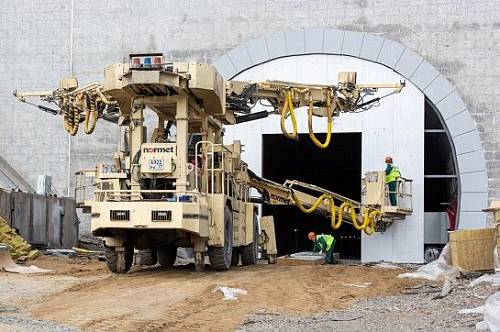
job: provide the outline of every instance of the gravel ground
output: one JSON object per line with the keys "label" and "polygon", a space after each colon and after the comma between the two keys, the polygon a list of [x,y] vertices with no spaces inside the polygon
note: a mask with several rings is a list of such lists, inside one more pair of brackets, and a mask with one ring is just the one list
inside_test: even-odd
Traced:
{"label": "gravel ground", "polygon": [[27,331],[38,332],[77,332],[78,330],[61,324],[45,320],[34,319],[26,312],[14,306],[2,306],[0,303],[0,331],[17,332],[23,332]]}
{"label": "gravel ground", "polygon": [[13,316],[6,316],[0,315],[0,331],[17,332],[23,332],[27,331],[34,332],[75,332],[80,331],[70,327],[66,326],[52,322],[44,320],[32,319],[23,314],[23,317]]}
{"label": "gravel ground", "polygon": [[458,310],[466,308],[474,308],[484,304],[487,297],[500,289],[486,285],[482,285],[471,288],[467,287],[469,280],[460,280],[449,295],[441,299],[432,300],[439,293],[440,289],[427,286],[416,289],[410,289],[406,292],[415,294],[400,294],[395,296],[362,300],[347,309],[306,316],[295,316],[263,310],[246,319],[239,331],[302,331],[306,329],[310,331],[328,330],[345,331],[475,331],[475,324],[482,320],[482,314],[459,314]]}

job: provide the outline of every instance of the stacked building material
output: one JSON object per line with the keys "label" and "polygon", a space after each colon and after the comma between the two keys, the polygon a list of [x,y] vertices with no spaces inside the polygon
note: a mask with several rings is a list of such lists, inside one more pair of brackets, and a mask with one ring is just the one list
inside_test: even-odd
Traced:
{"label": "stacked building material", "polygon": [[25,258],[28,259],[33,259],[39,256],[40,252],[37,250],[32,249],[31,245],[28,243],[12,229],[2,217],[0,217],[0,243],[2,243],[9,246],[10,250],[10,254],[13,259]]}

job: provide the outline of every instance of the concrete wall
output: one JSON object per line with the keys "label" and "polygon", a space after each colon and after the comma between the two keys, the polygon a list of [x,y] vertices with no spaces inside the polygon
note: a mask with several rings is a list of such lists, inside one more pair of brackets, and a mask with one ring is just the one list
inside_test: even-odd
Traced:
{"label": "concrete wall", "polygon": [[71,199],[20,192],[11,192],[0,189],[0,216],[26,240],[33,245],[44,248],[69,248],[78,245],[78,219],[75,210],[75,201]]}
{"label": "concrete wall", "polygon": [[490,199],[500,196],[500,135],[498,131],[499,80],[500,66],[497,61],[500,38],[500,8],[497,0],[467,1],[358,0],[328,1],[321,0],[301,1],[268,0],[264,1],[208,1],[204,0],[150,1],[104,1],[0,0],[0,119],[0,154],[34,186],[37,174],[52,175],[54,187],[62,194],[68,193],[68,181],[76,170],[94,165],[96,161],[109,160],[118,140],[118,129],[99,121],[95,135],[87,137],[82,133],[76,138],[68,139],[62,128],[62,119],[53,117],[16,102],[11,95],[12,89],[54,88],[60,77],[74,73],[82,83],[102,78],[102,70],[108,64],[122,60],[129,52],[164,51],[172,60],[190,60],[210,62],[230,49],[248,40],[273,32],[320,26],[350,30],[372,32],[399,42],[421,55],[456,85],[476,123],[486,155]]}
{"label": "concrete wall", "polygon": [[[335,140],[335,133],[346,132],[362,132],[362,176],[368,171],[381,170],[385,167],[384,155],[392,155],[405,177],[414,179],[413,195],[414,213],[404,221],[398,221],[383,234],[376,234],[372,236],[363,236],[361,255],[362,261],[423,262],[424,224],[424,95],[412,84],[408,84],[401,93],[382,100],[379,107],[357,114],[342,114],[334,123],[334,135],[332,139]],[[275,79],[311,83],[336,84],[338,72],[348,70],[358,72],[358,82],[363,83],[373,82],[382,83],[399,82],[403,78],[387,67],[352,57],[320,54],[280,58],[252,68],[238,75],[235,80],[256,80]],[[281,133],[278,115],[266,119],[226,128],[225,143],[230,143],[234,139],[240,139],[244,145],[243,158],[257,174],[261,174],[262,166],[262,134],[270,134]],[[307,133],[307,109],[297,109],[297,120],[300,133]],[[326,132],[326,120],[317,118],[313,123],[316,132]],[[262,110],[263,106],[257,105],[253,111]],[[295,157],[300,159],[300,150]],[[379,96],[387,92],[380,91]]]}

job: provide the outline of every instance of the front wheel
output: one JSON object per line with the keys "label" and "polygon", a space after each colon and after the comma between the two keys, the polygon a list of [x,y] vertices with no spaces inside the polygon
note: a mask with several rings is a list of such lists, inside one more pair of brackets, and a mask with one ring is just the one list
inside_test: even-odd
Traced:
{"label": "front wheel", "polygon": [[210,264],[217,270],[228,270],[231,265],[233,253],[233,224],[232,211],[227,205],[224,210],[224,243],[222,247],[209,247],[208,252]]}
{"label": "front wheel", "polygon": [[249,265],[253,265],[257,263],[258,247],[258,221],[257,214],[254,213],[253,220],[253,240],[250,244],[241,247],[241,257],[242,265],[245,266]]}
{"label": "front wheel", "polygon": [[124,244],[123,249],[121,247],[118,251],[115,247],[105,247],[105,254],[107,265],[109,270],[114,273],[121,274],[125,273],[129,271],[132,265],[133,259],[134,249],[133,245],[128,244]]}

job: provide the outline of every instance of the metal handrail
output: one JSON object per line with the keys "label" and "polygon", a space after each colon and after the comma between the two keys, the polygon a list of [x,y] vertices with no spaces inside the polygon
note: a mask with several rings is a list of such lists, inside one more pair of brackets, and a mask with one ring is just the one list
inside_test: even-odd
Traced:
{"label": "metal handrail", "polygon": [[[214,161],[215,157],[214,152],[214,145],[212,142],[208,141],[200,141],[195,144],[195,189],[200,192],[198,184],[198,146],[201,144],[209,144],[212,149],[211,156],[211,209],[213,212],[214,208]],[[208,165],[206,165],[207,172],[208,174]],[[205,151],[206,155],[210,153]],[[213,223],[212,221],[212,225],[213,227]],[[207,186],[208,188],[208,183]]]}
{"label": "metal handrail", "polygon": [[[389,190],[387,185],[385,185],[385,198],[386,198],[391,194],[396,194],[398,198],[399,197],[403,199],[404,198],[409,198],[409,209],[413,210],[413,198],[412,200],[413,194],[412,185],[413,181],[412,179],[408,179],[401,177],[396,178],[396,182],[397,180],[396,191],[391,191]],[[401,207],[398,199],[398,204],[396,206]],[[409,190],[407,190],[407,187],[409,187]]]}
{"label": "metal handrail", "polygon": [[107,189],[103,190],[97,189],[94,194],[96,196],[96,200],[98,200],[98,196],[104,194],[101,201],[106,201],[108,196],[114,196],[118,197],[139,195],[139,196],[143,193],[168,193],[175,194],[176,202],[179,202],[180,197],[183,195],[187,196],[196,197],[199,201],[199,197],[205,195],[197,191],[189,191],[167,190],[143,190],[123,189],[117,190]]}

